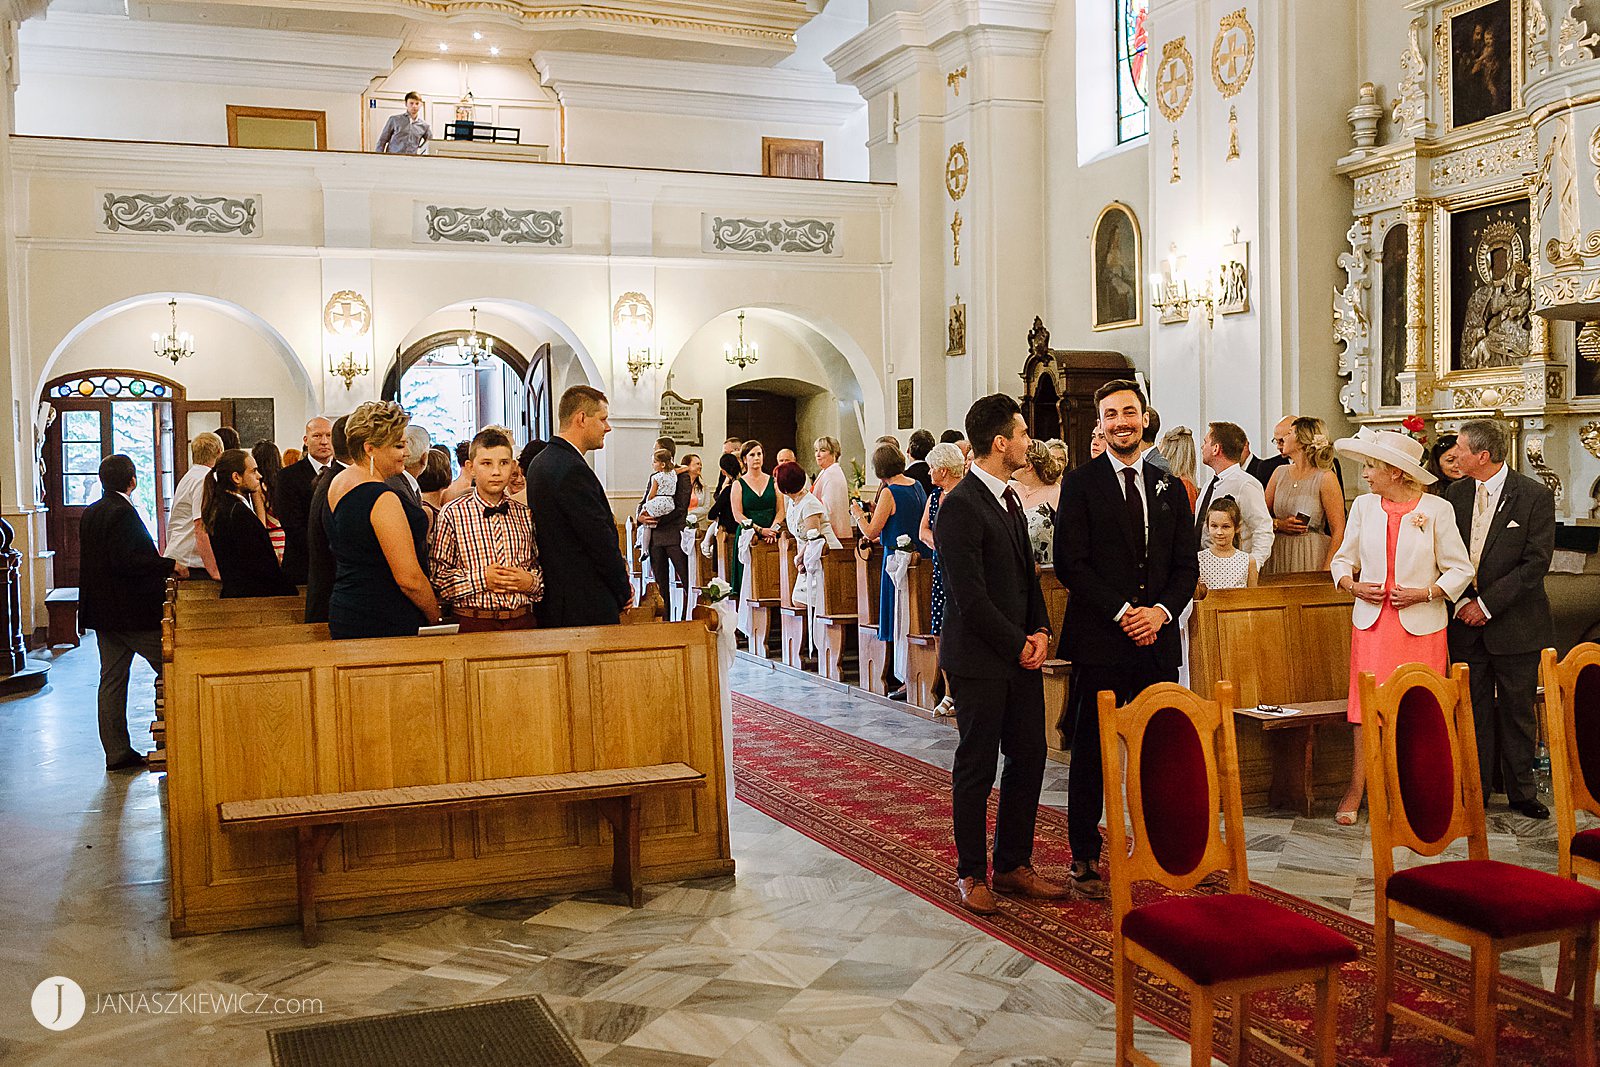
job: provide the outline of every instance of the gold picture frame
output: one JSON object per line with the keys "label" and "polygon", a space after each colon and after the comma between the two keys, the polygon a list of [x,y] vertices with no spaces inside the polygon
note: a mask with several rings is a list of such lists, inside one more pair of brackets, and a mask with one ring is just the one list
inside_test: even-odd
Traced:
{"label": "gold picture frame", "polygon": [[1092,229],[1090,250],[1092,292],[1091,307],[1093,331],[1102,331],[1141,326],[1143,305],[1142,238],[1138,220],[1131,207],[1121,201],[1113,201],[1101,210]]}
{"label": "gold picture frame", "polygon": [[1523,107],[1524,21],[1523,0],[1460,0],[1442,11],[1436,50],[1437,82],[1441,91],[1446,131],[1465,128]]}

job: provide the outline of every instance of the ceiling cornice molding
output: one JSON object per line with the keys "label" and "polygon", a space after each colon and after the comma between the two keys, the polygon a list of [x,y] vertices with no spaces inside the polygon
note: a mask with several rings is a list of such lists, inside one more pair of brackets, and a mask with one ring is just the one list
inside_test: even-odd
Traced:
{"label": "ceiling cornice molding", "polygon": [[898,11],[888,13],[824,58],[842,82],[855,85],[868,99],[886,90],[923,65],[936,63],[936,55],[960,46],[960,37],[976,51],[994,55],[1034,57],[1042,56],[1044,40],[1052,28],[1055,0],[937,0],[928,7],[916,12]]}
{"label": "ceiling cornice molding", "polygon": [[44,19],[23,24],[19,32],[20,63],[24,76],[31,73],[351,92],[364,92],[374,78],[391,72],[400,39],[141,21],[123,17],[57,12]]}
{"label": "ceiling cornice molding", "polygon": [[22,22],[28,19],[45,15],[48,7],[48,0],[0,0],[0,21]]}
{"label": "ceiling cornice molding", "polygon": [[584,107],[785,123],[841,125],[860,112],[865,103],[856,90],[825,73],[542,50],[532,58],[544,84],[554,90],[565,107]]}

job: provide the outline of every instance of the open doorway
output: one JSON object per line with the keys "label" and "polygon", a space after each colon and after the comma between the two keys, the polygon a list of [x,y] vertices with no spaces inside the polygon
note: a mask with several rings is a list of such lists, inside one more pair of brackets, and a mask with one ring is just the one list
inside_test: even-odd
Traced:
{"label": "open doorway", "polygon": [[761,442],[769,465],[780,448],[788,448],[797,451],[798,417],[796,397],[765,389],[743,386],[726,391],[726,415],[727,435]]}
{"label": "open doorway", "polygon": [[471,439],[481,427],[495,423],[510,428],[519,446],[531,439],[549,439],[554,430],[550,343],[540,345],[530,360],[497,337],[492,354],[475,363],[461,355],[457,345],[459,332],[433,334],[420,340],[401,354],[385,379],[383,399],[398,401],[410,414],[414,422],[428,430],[436,442],[448,444]]}

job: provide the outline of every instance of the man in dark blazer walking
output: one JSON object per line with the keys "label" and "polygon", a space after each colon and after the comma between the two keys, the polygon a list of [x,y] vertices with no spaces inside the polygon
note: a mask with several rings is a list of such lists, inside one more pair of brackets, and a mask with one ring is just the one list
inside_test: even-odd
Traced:
{"label": "man in dark blazer walking", "polygon": [[1497,419],[1473,419],[1462,424],[1452,453],[1464,476],[1446,491],[1477,574],[1474,582],[1455,605],[1448,629],[1450,660],[1468,665],[1483,796],[1488,798],[1498,768],[1511,808],[1530,818],[1547,819],[1550,811],[1537,797],[1533,771],[1536,725],[1533,707],[1541,649],[1554,642],[1551,611],[1544,586],[1554,548],[1554,498],[1548,487],[1507,467],[1508,437]]}
{"label": "man in dark blazer walking", "polygon": [[187,577],[187,567],[160,555],[130,496],[137,484],[133,460],[120,453],[103,459],[98,471],[103,496],[85,510],[80,519],[80,616],[83,627],[95,631],[100,661],[98,701],[99,732],[109,771],[144,768],[147,757],[131,748],[126,718],[129,669],[137,653],[159,674],[162,662],[161,623],[167,576]]}
{"label": "man in dark blazer walking", "polygon": [[319,416],[307,422],[303,436],[304,456],[295,463],[284,468],[279,476],[274,501],[275,511],[285,533],[285,542],[282,569],[292,583],[303,586],[307,581],[308,553],[308,527],[311,499],[317,477],[333,461],[332,421]]}
{"label": "man in dark blazer walking", "polygon": [[1071,729],[1072,751],[1068,787],[1069,839],[1073,855],[1072,882],[1082,895],[1101,899],[1107,892],[1098,874],[1104,789],[1097,693],[1110,689],[1122,705],[1156,682],[1177,681],[1181,650],[1177,620],[1192,599],[1198,579],[1197,539],[1187,494],[1181,483],[1151,467],[1141,453],[1146,417],[1145,397],[1137,382],[1116,379],[1100,387],[1095,396],[1097,419],[1108,446],[1101,456],[1071,471],[1064,479],[1055,528],[1054,559],[1057,572],[1068,589],[1070,612],[1057,655],[1073,663],[1069,699],[1062,726]]}
{"label": "man in dark blazer walking", "polygon": [[943,498],[935,537],[947,595],[937,658],[949,682],[960,738],[952,770],[952,813],[958,858],[957,889],[961,906],[974,913],[991,914],[999,909],[989,881],[987,806],[995,775],[997,754],[1004,753],[993,855],[993,891],[1049,899],[1066,897],[1068,890],[1037,875],[1031,865],[1037,811],[1046,755],[1041,667],[1047,654],[1049,625],[1019,498],[1006,484],[1013,472],[1026,464],[1027,428],[1015,398],[996,393],[977,400],[966,415],[966,429],[975,453],[970,471]]}
{"label": "man in dark blazer walking", "polygon": [[617,624],[622,610],[632,602],[632,589],[618,543],[613,513],[601,482],[583,459],[588,451],[601,448],[610,429],[608,402],[604,392],[581,384],[565,391],[558,407],[558,433],[527,467],[527,499],[532,512],[539,559],[544,569],[545,595],[537,610],[541,628]]}

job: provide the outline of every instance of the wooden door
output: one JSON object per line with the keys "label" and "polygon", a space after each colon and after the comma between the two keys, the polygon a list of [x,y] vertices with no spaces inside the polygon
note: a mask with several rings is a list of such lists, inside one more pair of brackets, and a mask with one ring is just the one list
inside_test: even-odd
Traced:
{"label": "wooden door", "polygon": [[547,342],[536,350],[524,376],[525,401],[524,405],[525,423],[529,441],[548,441],[552,439],[556,428],[554,424],[554,403],[551,391],[551,345]]}
{"label": "wooden door", "polygon": [[823,178],[823,141],[762,137],[763,176],[817,179]]}
{"label": "wooden door", "polygon": [[777,450],[784,448],[795,449],[798,430],[796,398],[754,389],[728,389],[727,395],[726,435],[761,441],[764,450],[766,469],[771,471]]}
{"label": "wooden door", "polygon": [[172,414],[173,428],[172,432],[174,473],[180,480],[189,467],[189,446],[193,436],[220,425],[233,426],[234,413],[232,401],[195,401],[180,399],[174,401]]}
{"label": "wooden door", "polygon": [[77,587],[79,580],[79,522],[85,509],[102,495],[97,472],[101,461],[111,454],[111,400],[55,400],[57,417],[48,430],[45,447],[45,502],[48,508],[47,529],[48,542],[54,553],[54,581],[57,586]]}

